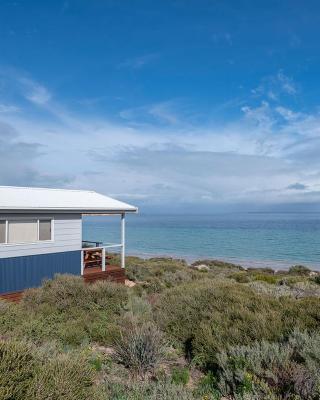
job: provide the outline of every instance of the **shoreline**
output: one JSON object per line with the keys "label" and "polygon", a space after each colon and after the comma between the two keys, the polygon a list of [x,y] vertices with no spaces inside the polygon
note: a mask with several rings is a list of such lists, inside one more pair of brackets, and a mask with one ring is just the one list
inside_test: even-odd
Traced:
{"label": "shoreline", "polygon": [[271,268],[276,271],[283,270],[287,270],[291,267],[295,265],[302,265],[307,267],[312,270],[316,271],[320,271],[320,264],[315,264],[307,262],[303,262],[299,261],[298,262],[278,260],[255,260],[243,259],[234,257],[230,258],[226,257],[198,256],[184,255],[160,252],[162,253],[131,252],[127,252],[127,256],[133,256],[142,258],[147,259],[158,257],[178,259],[184,259],[189,265],[196,261],[203,260],[216,260],[220,261],[234,264],[239,265],[246,269],[249,268]]}

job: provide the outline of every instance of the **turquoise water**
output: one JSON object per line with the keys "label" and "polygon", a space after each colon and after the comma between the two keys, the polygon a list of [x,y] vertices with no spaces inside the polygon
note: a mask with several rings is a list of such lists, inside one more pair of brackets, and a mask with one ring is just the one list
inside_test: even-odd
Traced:
{"label": "turquoise water", "polygon": [[[126,231],[127,253],[146,257],[151,256],[170,256],[183,257],[190,261],[201,258],[212,258],[241,263],[248,266],[269,266],[275,268],[285,268],[294,264],[303,264],[320,270],[320,213],[307,213],[303,214],[287,213],[231,213],[229,214],[203,215],[146,215],[140,214],[127,216]],[[118,215],[109,217],[85,217],[83,225],[83,238],[89,240],[120,243],[120,219]]]}

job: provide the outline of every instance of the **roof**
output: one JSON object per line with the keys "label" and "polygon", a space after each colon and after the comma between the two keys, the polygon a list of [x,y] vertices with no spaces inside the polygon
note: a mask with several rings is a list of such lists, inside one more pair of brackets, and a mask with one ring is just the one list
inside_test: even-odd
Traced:
{"label": "roof", "polygon": [[30,212],[35,211],[40,212],[55,211],[88,214],[115,213],[132,212],[136,212],[137,208],[133,206],[98,193],[93,191],[77,190],[40,188],[24,187],[18,187],[0,186],[0,211],[21,212]]}

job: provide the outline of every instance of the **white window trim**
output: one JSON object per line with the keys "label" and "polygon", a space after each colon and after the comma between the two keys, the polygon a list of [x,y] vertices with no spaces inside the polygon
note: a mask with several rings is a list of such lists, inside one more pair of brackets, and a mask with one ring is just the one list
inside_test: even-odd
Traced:
{"label": "white window trim", "polygon": [[[37,217],[39,216],[33,217],[24,216],[22,217],[15,216],[13,217],[0,218],[1,220],[6,222],[5,235],[5,243],[0,243],[0,246],[10,247],[14,246],[18,246],[39,245],[45,243],[53,243],[54,241],[54,217],[52,216],[43,216]],[[37,221],[37,236],[38,240],[35,242],[28,242],[12,243],[8,243],[8,238],[9,222],[12,221],[25,221],[23,220],[28,221],[32,220]],[[51,239],[47,240],[40,240],[39,237],[39,221],[41,220],[50,220],[51,222]]]}

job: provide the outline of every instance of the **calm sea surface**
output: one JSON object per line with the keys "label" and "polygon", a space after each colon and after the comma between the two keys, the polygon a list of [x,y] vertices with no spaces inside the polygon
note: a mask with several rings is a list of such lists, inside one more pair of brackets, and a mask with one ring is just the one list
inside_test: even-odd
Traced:
{"label": "calm sea surface", "polygon": [[[275,268],[285,268],[294,264],[303,264],[320,270],[320,213],[290,213],[286,214],[278,213],[231,213],[229,214],[203,215],[128,215],[126,221],[126,238],[127,253],[146,257],[155,256],[170,256],[183,257],[190,261],[202,258],[212,258],[241,263],[248,266],[269,266]],[[87,240],[120,243],[120,219],[118,215],[110,217],[85,217],[83,225],[83,238]]]}

